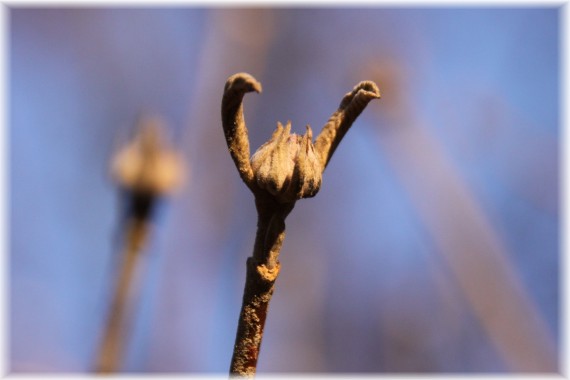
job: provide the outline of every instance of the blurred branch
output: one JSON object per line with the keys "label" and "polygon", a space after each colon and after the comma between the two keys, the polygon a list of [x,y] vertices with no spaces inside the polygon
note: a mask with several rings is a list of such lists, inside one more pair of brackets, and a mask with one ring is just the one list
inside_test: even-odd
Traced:
{"label": "blurred branch", "polygon": [[[509,368],[514,371],[557,372],[556,348],[537,307],[526,292],[500,236],[495,232],[477,200],[444,153],[444,149],[414,117],[414,111],[404,98],[398,98],[403,101],[392,103],[391,112],[376,115],[392,125],[390,133],[382,133],[378,141],[395,168],[438,248],[461,292]],[[382,82],[388,78],[397,92],[401,95],[401,78],[394,66],[379,66],[368,72],[375,79]]]}
{"label": "blurred branch", "polygon": [[120,271],[116,289],[111,306],[111,309],[99,354],[96,371],[100,373],[106,373],[117,372],[119,368],[121,360],[121,355],[124,343],[124,335],[123,327],[125,310],[129,293],[129,289],[139,254],[147,240],[149,227],[147,221],[133,220],[126,227],[126,236],[125,249],[122,254],[123,258],[123,263]]}
{"label": "blurred branch", "polygon": [[125,247],[122,253],[122,261],[108,319],[96,365],[96,371],[100,373],[117,372],[120,367],[125,335],[124,329],[125,311],[133,275],[141,252],[147,242],[154,210],[159,198],[170,192],[180,184],[182,177],[181,162],[174,151],[168,148],[163,140],[164,127],[158,118],[143,118],[139,123],[137,132],[133,140],[121,149],[113,160],[111,170],[113,176],[120,186],[125,196],[126,205],[125,226]]}

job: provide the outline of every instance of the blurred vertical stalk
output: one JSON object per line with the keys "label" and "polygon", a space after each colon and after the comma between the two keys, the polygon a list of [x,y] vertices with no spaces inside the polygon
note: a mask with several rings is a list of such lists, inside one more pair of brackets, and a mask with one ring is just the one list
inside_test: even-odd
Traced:
{"label": "blurred vertical stalk", "polygon": [[123,338],[125,335],[123,329],[125,311],[129,292],[129,288],[140,252],[143,248],[148,236],[149,224],[144,220],[138,220],[134,219],[127,224],[125,233],[126,237],[125,246],[122,256],[123,261],[115,291],[107,324],[106,329],[100,351],[97,367],[97,372],[102,373],[117,372],[121,361],[121,354],[124,344]]}
{"label": "blurred vertical stalk", "polygon": [[558,370],[556,345],[538,307],[526,289],[501,236],[493,228],[484,210],[437,140],[421,122],[414,117],[414,111],[405,93],[403,80],[406,76],[400,71],[402,66],[397,64],[378,64],[379,60],[372,60],[376,65],[361,70],[382,84],[392,96],[387,100],[385,112],[376,114],[378,118],[395,128],[376,132],[381,136],[378,141],[410,197],[449,270],[451,277],[509,370],[516,372],[554,372]]}
{"label": "blurred vertical stalk", "polygon": [[111,170],[112,174],[125,196],[126,208],[124,236],[124,248],[121,255],[122,262],[117,280],[110,311],[96,363],[96,372],[101,373],[117,372],[121,365],[125,336],[125,313],[131,287],[133,275],[142,251],[148,241],[155,207],[162,196],[175,188],[180,183],[182,170],[181,161],[173,150],[168,147],[163,138],[164,130],[162,121],[155,117],[141,118],[133,140],[121,148],[113,160]]}

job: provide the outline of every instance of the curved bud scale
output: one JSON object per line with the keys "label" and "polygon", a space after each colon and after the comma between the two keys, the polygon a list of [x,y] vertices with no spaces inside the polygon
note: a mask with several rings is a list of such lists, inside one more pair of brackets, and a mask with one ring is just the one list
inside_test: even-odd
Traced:
{"label": "curved bud scale", "polygon": [[319,135],[316,139],[315,146],[321,158],[321,164],[326,167],[338,145],[350,127],[371,100],[381,97],[380,91],[374,82],[370,81],[362,81],[353,90],[344,96],[336,112],[331,116]]}
{"label": "curved bud scale", "polygon": [[245,122],[243,112],[243,98],[246,93],[254,91],[258,93],[262,91],[261,84],[252,76],[246,73],[240,73],[230,76],[225,84],[221,110],[223,128],[229,151],[243,181],[251,188],[253,177],[253,173],[249,162],[250,154],[248,131]]}

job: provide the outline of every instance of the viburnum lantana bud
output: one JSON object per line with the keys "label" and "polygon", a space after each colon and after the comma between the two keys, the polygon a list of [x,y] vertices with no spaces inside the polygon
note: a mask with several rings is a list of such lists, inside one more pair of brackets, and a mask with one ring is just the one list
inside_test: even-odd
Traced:
{"label": "viburnum lantana bud", "polygon": [[257,185],[274,196],[281,202],[293,202],[299,199],[312,197],[317,194],[321,185],[323,168],[320,160],[316,153],[313,145],[311,128],[307,125],[305,135],[290,134],[291,125],[289,121],[285,127],[280,122],[270,140],[261,146],[251,158],[251,165]]}
{"label": "viburnum lantana bud", "polygon": [[258,219],[258,228],[252,256],[247,259],[247,270],[243,301],[230,368],[230,377],[243,377],[252,378],[255,374],[268,307],[280,269],[279,256],[285,236],[285,219],[294,207],[296,200],[315,196],[321,187],[322,173],[345,134],[370,101],[381,96],[376,84],[370,81],[361,82],[342,98],[340,105],[328,120],[314,142],[309,125],[304,135],[291,134],[291,122],[284,127],[280,122],[269,141],[261,146],[254,155],[250,157],[250,147],[243,109],[243,95],[252,92],[261,92],[261,84],[248,73],[238,73],[229,77],[225,84],[221,107],[222,125],[229,152],[241,178],[254,195]]}

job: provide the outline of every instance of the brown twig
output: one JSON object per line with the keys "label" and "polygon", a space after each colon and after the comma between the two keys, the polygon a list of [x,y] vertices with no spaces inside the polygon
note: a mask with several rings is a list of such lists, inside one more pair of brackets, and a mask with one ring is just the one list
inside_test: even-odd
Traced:
{"label": "brown twig", "polygon": [[123,262],[121,267],[114,297],[111,305],[111,309],[99,354],[95,372],[102,373],[112,373],[118,371],[121,361],[121,355],[124,343],[124,335],[125,310],[129,292],[130,285],[139,255],[148,235],[148,224],[146,221],[134,220],[127,225],[125,248],[123,255]]}
{"label": "brown twig", "polygon": [[119,371],[124,342],[125,311],[133,275],[142,250],[148,237],[155,204],[163,195],[172,191],[179,185],[182,179],[182,162],[175,152],[163,140],[164,128],[160,119],[145,117],[140,120],[137,132],[132,141],[121,149],[113,159],[111,171],[114,178],[120,186],[125,198],[127,208],[125,218],[125,247],[121,257],[122,263],[119,273],[109,315],[97,359],[95,371],[99,373],[110,373]]}
{"label": "brown twig", "polygon": [[261,146],[250,159],[248,133],[243,114],[243,98],[246,93],[254,91],[261,92],[261,85],[250,74],[238,73],[227,79],[222,100],[222,123],[229,151],[242,179],[254,195],[258,217],[257,232],[252,256],[248,258],[245,288],[230,370],[231,376],[254,377],[268,308],[280,267],[278,258],[285,236],[285,219],[292,210],[297,200],[315,196],[320,189],[322,174],[336,148],[354,121],[372,99],[380,97],[380,92],[372,81],[361,82],[343,98],[339,107],[329,120],[313,145],[311,128],[307,126],[305,135],[290,134],[291,127],[290,122],[284,127],[280,122],[270,140]]}

